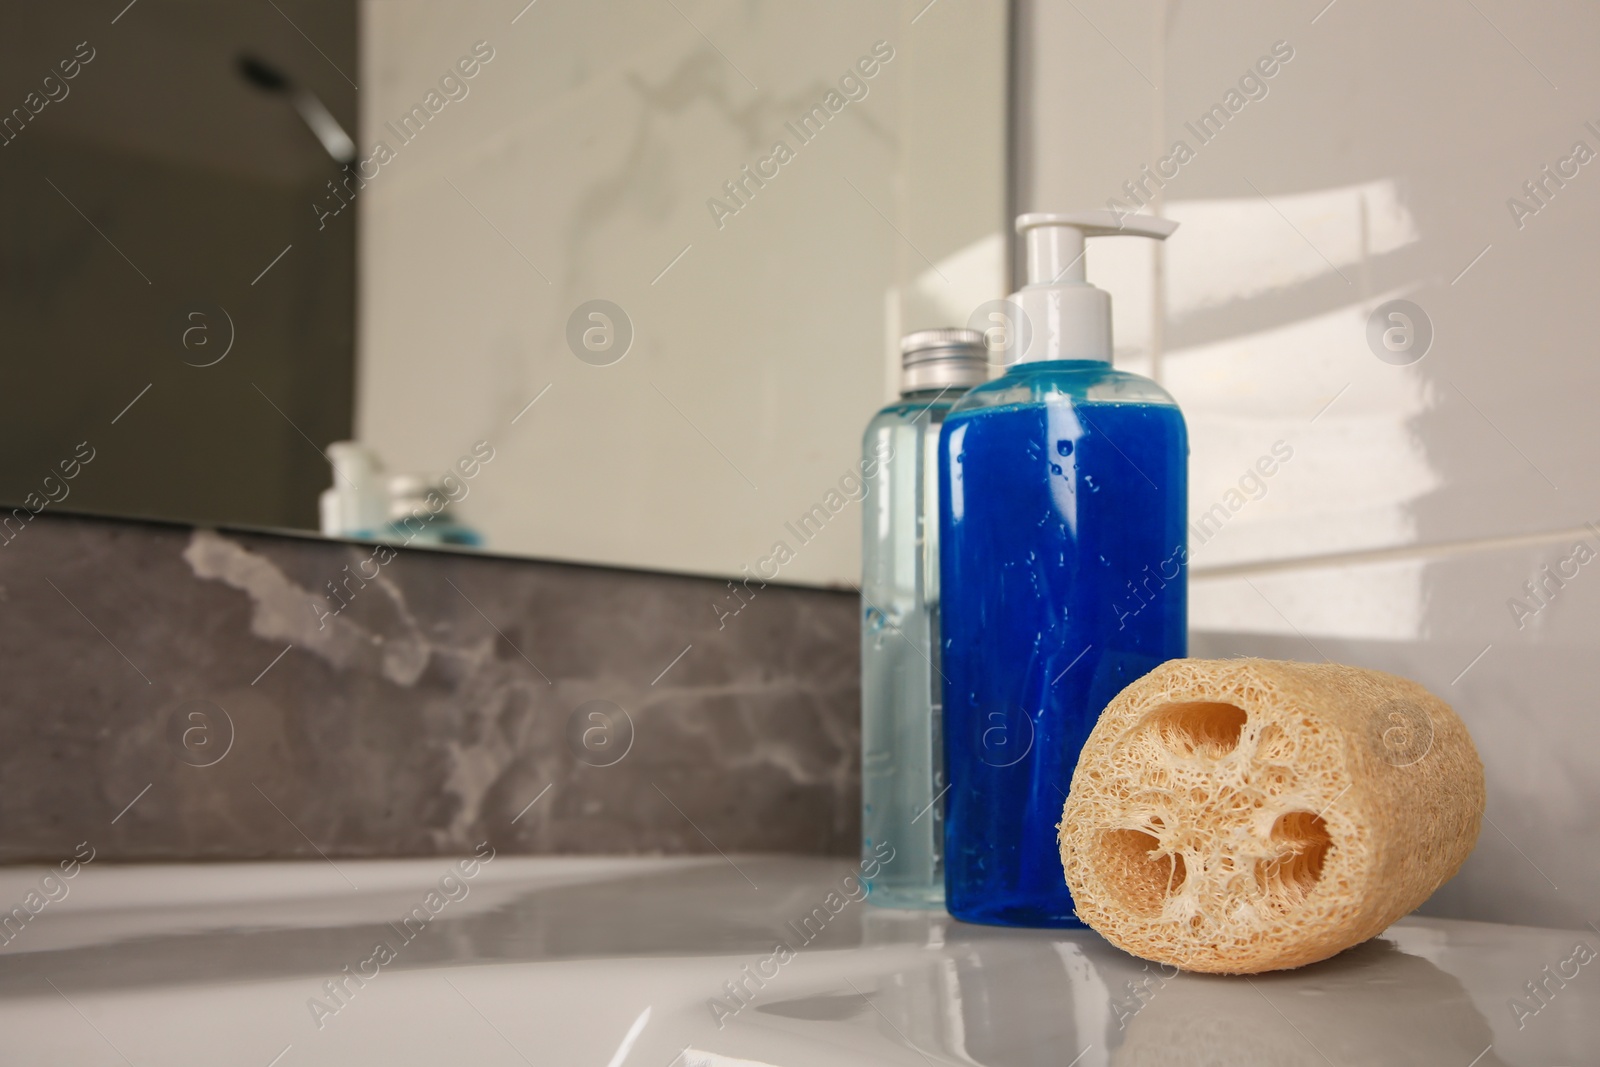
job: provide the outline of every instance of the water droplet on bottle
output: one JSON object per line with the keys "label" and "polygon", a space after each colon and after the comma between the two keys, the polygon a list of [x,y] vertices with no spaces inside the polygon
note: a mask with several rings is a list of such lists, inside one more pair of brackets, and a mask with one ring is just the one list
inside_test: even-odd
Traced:
{"label": "water droplet on bottle", "polygon": [[1063,473],[1063,469],[1060,464],[1051,463],[1051,472],[1056,475],[1060,475]]}
{"label": "water droplet on bottle", "polygon": [[1057,441],[1056,446],[1058,454],[1063,457],[1070,456],[1073,451],[1073,444],[1072,440],[1062,439]]}

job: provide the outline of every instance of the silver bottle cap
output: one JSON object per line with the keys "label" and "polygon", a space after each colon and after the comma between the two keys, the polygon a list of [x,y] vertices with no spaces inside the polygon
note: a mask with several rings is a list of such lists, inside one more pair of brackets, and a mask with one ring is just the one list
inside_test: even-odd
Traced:
{"label": "silver bottle cap", "polygon": [[902,337],[902,395],[931,390],[946,390],[957,395],[988,380],[988,354],[983,333],[963,328],[936,328],[913,332]]}

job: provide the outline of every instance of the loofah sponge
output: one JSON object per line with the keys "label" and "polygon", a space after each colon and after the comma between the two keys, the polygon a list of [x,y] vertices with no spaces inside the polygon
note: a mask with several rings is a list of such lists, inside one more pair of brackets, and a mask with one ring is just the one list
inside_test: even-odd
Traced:
{"label": "loofah sponge", "polygon": [[1083,748],[1058,830],[1062,862],[1079,918],[1130,954],[1195,972],[1248,973],[1303,966],[1367,940],[1419,905],[1458,870],[1476,842],[1486,797],[1482,764],[1464,724],[1449,706],[1416,683],[1377,671],[1338,665],[1238,659],[1170,661],[1128,687],[1106,708]]}

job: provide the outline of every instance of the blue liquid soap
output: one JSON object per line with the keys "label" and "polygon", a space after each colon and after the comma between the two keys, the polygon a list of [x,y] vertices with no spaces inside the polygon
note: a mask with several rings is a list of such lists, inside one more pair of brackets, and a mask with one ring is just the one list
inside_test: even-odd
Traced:
{"label": "blue liquid soap", "polygon": [[[939,453],[942,626],[946,778],[946,907],[957,919],[988,924],[1051,927],[1080,927],[1058,855],[1057,828],[1079,754],[1101,711],[1119,691],[1166,660],[1186,655],[1186,561],[1187,435],[1177,404],[1154,382],[1111,368],[1108,359],[1046,359],[1018,362],[1002,377],[970,392],[953,407],[942,430]],[[1075,348],[1057,341],[1045,354]]]}

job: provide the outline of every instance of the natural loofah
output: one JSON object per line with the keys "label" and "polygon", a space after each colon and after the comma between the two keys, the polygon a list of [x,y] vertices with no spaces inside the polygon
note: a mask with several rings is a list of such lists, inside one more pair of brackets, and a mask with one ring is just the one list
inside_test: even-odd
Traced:
{"label": "natural loofah", "polygon": [[1303,966],[1367,940],[1418,906],[1459,869],[1476,842],[1485,802],[1483,767],[1466,728],[1452,709],[1417,683],[1381,672],[1340,665],[1237,659],[1170,661],[1125,689],[1104,711],[1082,751],[1058,830],[1062,862],[1079,918],[1122,949],[1144,958],[1203,973],[1248,973]]}

